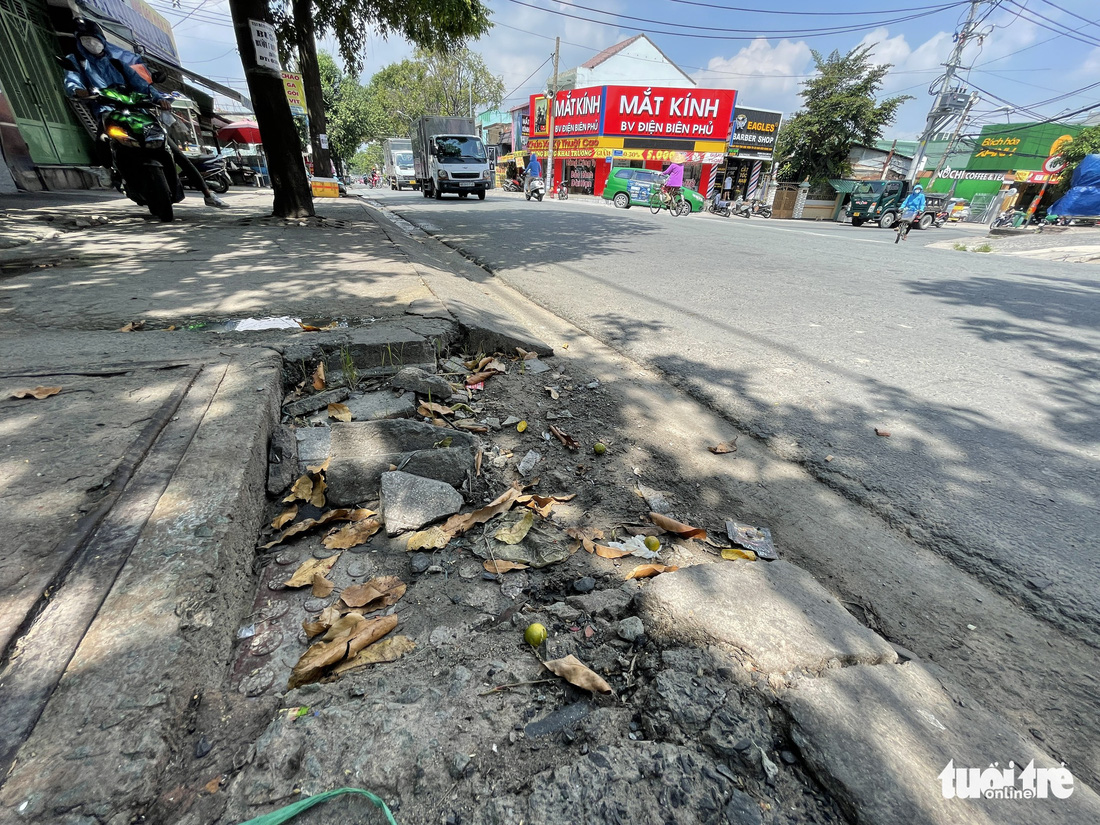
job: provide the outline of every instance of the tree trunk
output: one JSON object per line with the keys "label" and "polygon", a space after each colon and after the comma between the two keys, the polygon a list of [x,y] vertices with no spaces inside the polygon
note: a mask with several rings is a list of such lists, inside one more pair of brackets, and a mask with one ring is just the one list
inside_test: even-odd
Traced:
{"label": "tree trunk", "polygon": [[299,68],[302,78],[307,103],[310,140],[312,147],[314,177],[331,178],[331,167],[330,150],[321,145],[320,135],[327,134],[327,124],[322,86],[316,52],[315,27],[313,17],[313,0],[294,0],[293,4]]}
{"label": "tree trunk", "polygon": [[301,145],[279,73],[269,68],[258,65],[249,20],[269,22],[266,0],[229,0],[237,42],[265,152],[274,193],[273,214],[277,217],[309,217],[315,214],[310,186],[302,160]]}

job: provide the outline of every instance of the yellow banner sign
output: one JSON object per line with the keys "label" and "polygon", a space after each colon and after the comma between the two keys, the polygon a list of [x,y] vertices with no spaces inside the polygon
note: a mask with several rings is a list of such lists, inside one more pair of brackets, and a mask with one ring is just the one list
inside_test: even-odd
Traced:
{"label": "yellow banner sign", "polygon": [[302,76],[295,73],[281,72],[285,93],[293,115],[307,115],[308,111]]}

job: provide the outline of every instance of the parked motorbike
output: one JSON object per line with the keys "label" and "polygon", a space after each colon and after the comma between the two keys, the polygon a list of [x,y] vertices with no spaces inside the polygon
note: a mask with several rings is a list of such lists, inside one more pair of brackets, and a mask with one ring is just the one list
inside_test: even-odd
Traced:
{"label": "parked motorbike", "polygon": [[758,199],[753,199],[751,202],[751,214],[759,217],[768,218],[772,217],[772,207]]}
{"label": "parked motorbike", "polygon": [[556,195],[559,200],[567,200],[569,195],[568,194],[568,189],[565,183],[561,183],[556,190]]}
{"label": "parked motorbike", "polygon": [[522,184],[521,179],[511,178],[505,180],[502,185],[502,189],[507,192],[522,192]]}
{"label": "parked motorbike", "polygon": [[935,228],[941,228],[948,220],[948,212],[944,210],[936,213],[933,218],[932,225]]}
{"label": "parked motorbike", "polygon": [[732,206],[732,214],[746,218],[751,218],[752,214],[751,202],[739,198]]}
{"label": "parked motorbike", "polygon": [[240,163],[232,158],[226,159],[226,170],[232,185],[243,186],[255,186],[256,176],[256,172],[246,164]]}
{"label": "parked motorbike", "polygon": [[151,96],[112,89],[103,89],[91,99],[106,107],[102,117],[104,134],[110,143],[115,168],[122,179],[122,189],[127,197],[140,205],[147,206],[151,214],[164,222],[173,221],[173,204],[184,200],[184,192],[167,139],[166,129],[157,116],[159,105]]}
{"label": "parked motorbike", "polygon": [[540,202],[542,201],[545,193],[545,183],[542,177],[535,177],[530,180],[529,185],[524,191],[526,198],[529,202],[533,196]]}
{"label": "parked motorbike", "polygon": [[[204,155],[187,154],[187,157],[191,160],[210,189],[217,194],[222,194],[228,191],[232,181],[228,171],[226,159],[216,154]],[[190,188],[194,188],[189,181],[185,181],[184,185]]]}
{"label": "parked motorbike", "polygon": [[728,218],[731,214],[731,201],[721,200],[721,193],[716,190],[709,200],[707,208],[709,212]]}

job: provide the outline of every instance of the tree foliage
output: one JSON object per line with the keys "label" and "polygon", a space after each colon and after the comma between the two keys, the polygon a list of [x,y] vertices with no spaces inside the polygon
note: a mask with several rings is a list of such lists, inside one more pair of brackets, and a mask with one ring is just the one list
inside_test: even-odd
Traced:
{"label": "tree foliage", "polygon": [[826,57],[816,51],[812,52],[817,74],[805,82],[801,93],[803,107],[781,128],[774,156],[780,164],[779,177],[785,180],[803,180],[808,177],[814,183],[845,177],[852,172],[849,157],[853,145],[871,145],[882,136],[883,129],[894,121],[899,106],[912,96],[894,96],[878,102],[876,97],[890,64],[874,65],[871,61],[873,46],[864,46],[843,54],[836,50]]}
{"label": "tree foliage", "polygon": [[331,155],[342,167],[350,161],[368,137],[369,106],[366,89],[355,77],[344,74],[331,55],[320,51],[318,57],[323,99],[327,123],[329,147]]}
{"label": "tree foliage", "polygon": [[480,56],[466,49],[447,51],[418,51],[413,59],[389,65],[373,75],[366,88],[368,140],[409,133],[409,120],[428,115],[445,116],[466,116],[499,105],[504,95],[503,79],[491,73]]}
{"label": "tree foliage", "polygon": [[354,155],[348,163],[349,172],[359,175],[368,173],[374,167],[381,169],[383,165],[383,152],[381,143],[371,143]]}
{"label": "tree foliage", "polygon": [[1066,162],[1066,166],[1060,174],[1061,181],[1058,190],[1062,194],[1070,188],[1073,174],[1085,156],[1092,154],[1100,154],[1100,126],[1085,127],[1071,142],[1062,147],[1060,154]]}

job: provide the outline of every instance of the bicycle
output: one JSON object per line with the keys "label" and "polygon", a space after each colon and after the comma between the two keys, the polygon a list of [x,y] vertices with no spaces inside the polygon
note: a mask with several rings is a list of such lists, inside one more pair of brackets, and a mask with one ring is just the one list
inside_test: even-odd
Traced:
{"label": "bicycle", "polygon": [[649,202],[649,206],[653,214],[657,214],[661,209],[667,209],[672,216],[678,216],[682,214],[686,214],[685,207],[690,211],[690,207],[684,199],[681,192],[669,193],[663,186],[651,194]]}
{"label": "bicycle", "polygon": [[895,228],[895,245],[901,240],[906,239],[912,224],[916,218],[916,212],[908,211],[900,215]]}

